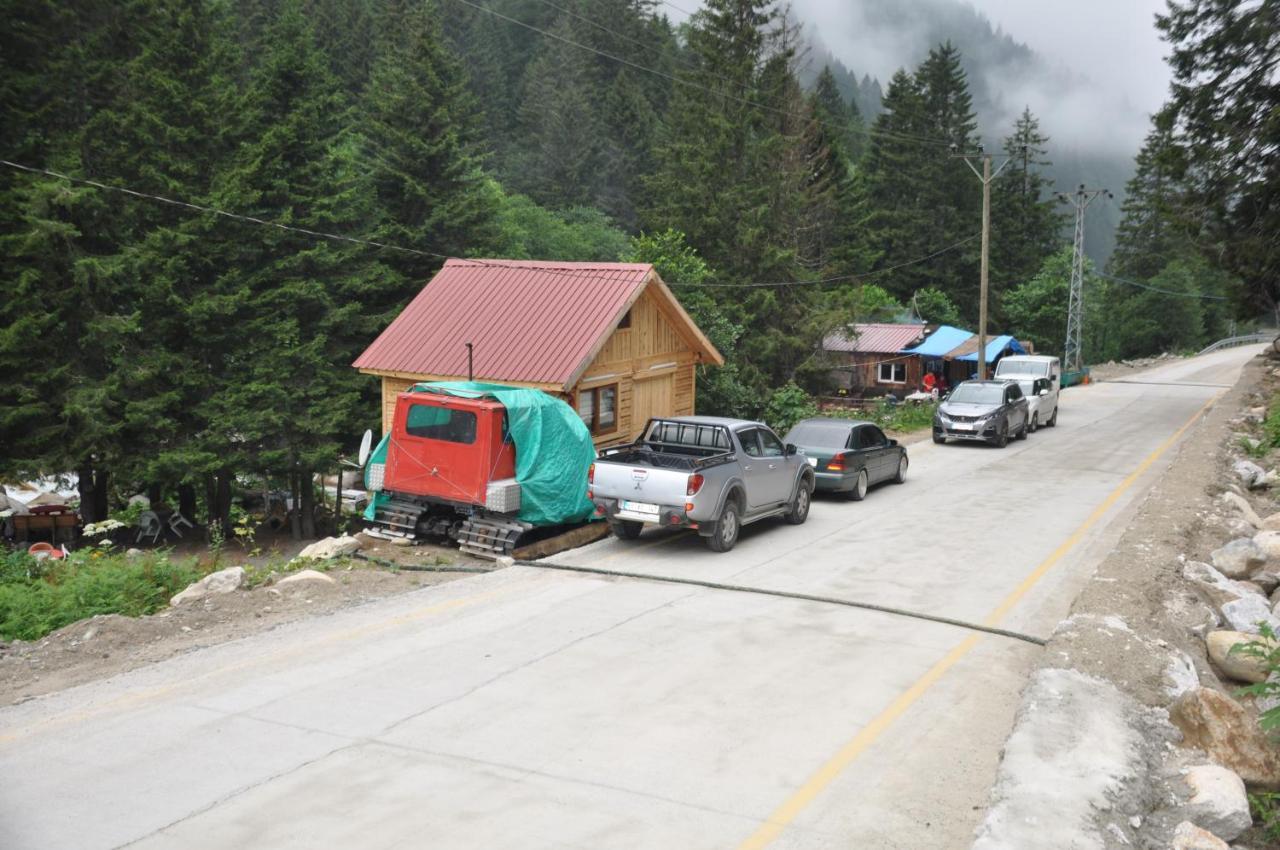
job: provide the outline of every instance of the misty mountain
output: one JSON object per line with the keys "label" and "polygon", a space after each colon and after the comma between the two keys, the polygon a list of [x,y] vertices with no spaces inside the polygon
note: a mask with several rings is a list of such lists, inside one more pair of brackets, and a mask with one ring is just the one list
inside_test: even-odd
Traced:
{"label": "misty mountain", "polygon": [[829,63],[845,96],[856,103],[869,123],[877,113],[880,88],[898,67],[915,68],[936,44],[949,41],[961,51],[981,132],[989,150],[997,150],[1025,106],[1040,118],[1043,130],[1049,135],[1050,176],[1059,191],[1069,191],[1081,184],[1110,188],[1117,200],[1091,205],[1086,224],[1086,252],[1098,263],[1104,262],[1113,251],[1124,185],[1133,172],[1133,159],[1149,118],[1108,88],[1089,78],[1086,69],[1063,68],[1049,61],[962,0],[793,0],[793,14],[804,26],[809,47],[801,80],[809,82]]}

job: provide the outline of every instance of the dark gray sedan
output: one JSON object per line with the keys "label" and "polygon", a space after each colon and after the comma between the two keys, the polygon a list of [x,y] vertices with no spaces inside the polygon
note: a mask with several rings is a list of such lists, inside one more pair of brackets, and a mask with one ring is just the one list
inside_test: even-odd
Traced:
{"label": "dark gray sedan", "polygon": [[1016,380],[971,380],[959,384],[938,407],[933,421],[933,442],[944,443],[949,439],[987,442],[999,448],[1005,447],[1010,438],[1025,439],[1029,429],[1029,404]]}
{"label": "dark gray sedan", "polygon": [[909,463],[906,449],[885,435],[873,422],[832,418],[810,418],[797,423],[786,435],[784,442],[796,445],[814,469],[817,490],[842,493],[854,500],[862,500],[871,485],[887,481],[901,483],[905,480]]}

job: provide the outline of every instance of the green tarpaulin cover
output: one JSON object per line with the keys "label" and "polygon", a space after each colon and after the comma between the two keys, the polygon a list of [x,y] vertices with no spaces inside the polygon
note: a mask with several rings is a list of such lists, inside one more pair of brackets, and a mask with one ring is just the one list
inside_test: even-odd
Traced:
{"label": "green tarpaulin cover", "polygon": [[[517,518],[538,526],[578,522],[594,517],[594,507],[586,497],[588,467],[597,457],[590,433],[583,421],[569,405],[539,390],[463,381],[422,383],[412,386],[411,392],[436,392],[462,397],[491,397],[506,407],[508,429],[516,451],[516,479],[521,487],[521,508]],[[370,463],[385,462],[388,437],[384,437],[370,457]],[[371,519],[381,497],[385,501],[384,494],[376,494],[366,513],[366,519]]]}

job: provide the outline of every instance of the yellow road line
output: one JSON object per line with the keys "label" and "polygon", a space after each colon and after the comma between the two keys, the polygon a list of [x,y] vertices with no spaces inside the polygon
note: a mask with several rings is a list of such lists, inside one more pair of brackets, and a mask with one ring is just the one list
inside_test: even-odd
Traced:
{"label": "yellow road line", "polygon": [[[774,810],[755,832],[738,846],[738,850],[760,850],[775,841],[794,819],[952,667],[976,646],[982,636],[974,634],[956,646],[863,728],[812,774],[790,797]],[[1079,543],[1087,531],[1097,523],[1119,499],[1186,431],[1219,398],[1220,394],[1213,397],[1173,434],[1142,461],[1135,470],[1120,483],[1068,538],[1033,571],[983,621],[985,625],[994,626],[1073,548]]]}

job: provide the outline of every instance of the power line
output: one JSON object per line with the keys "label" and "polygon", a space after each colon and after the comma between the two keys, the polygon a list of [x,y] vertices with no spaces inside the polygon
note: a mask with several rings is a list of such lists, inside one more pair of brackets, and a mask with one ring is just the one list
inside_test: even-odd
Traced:
{"label": "power line", "polygon": [[[787,110],[761,103],[727,92],[718,92],[700,84],[598,49],[548,31],[469,0],[454,0],[464,5],[486,13],[540,35],[597,55],[639,71],[653,75],[680,85],[706,92],[717,97],[724,97],[750,107],[786,116],[792,115]],[[860,131],[889,138],[950,148],[953,142],[947,140],[899,133],[863,126]],[[816,117],[815,121],[821,125],[839,131],[856,128],[835,126]],[[745,90],[745,86],[735,82],[736,86]]]}
{"label": "power line", "polygon": [[72,182],[183,208],[323,239],[346,242],[441,259],[449,259],[447,255],[439,254],[376,241],[308,229],[201,205],[104,183],[86,178],[79,178],[47,169],[31,167],[7,160],[0,160],[0,165],[35,174],[41,174]]}
{"label": "power line", "polygon": [[[317,238],[358,244],[381,249],[393,250],[441,260],[455,259],[492,268],[509,268],[506,264],[479,259],[463,258],[423,249],[415,249],[393,244],[293,226],[269,220],[105,183],[92,179],[76,177],[48,169],[33,167],[0,158],[0,165],[32,174],[44,175],[110,192],[116,192],[143,199],[204,213]],[[976,239],[974,235],[920,258],[864,273],[835,276],[816,280],[713,283],[684,283],[676,281],[668,282],[674,286],[732,288],[750,288],[821,285],[844,280],[855,280],[875,276],[927,261],[957,248]],[[562,277],[609,281],[614,279],[598,273],[565,269],[556,273]]]}
{"label": "power line", "polygon": [[1194,298],[1209,300],[1230,300],[1224,296],[1169,290],[1095,271],[1093,274],[1104,279],[1149,291],[1172,296]]}

